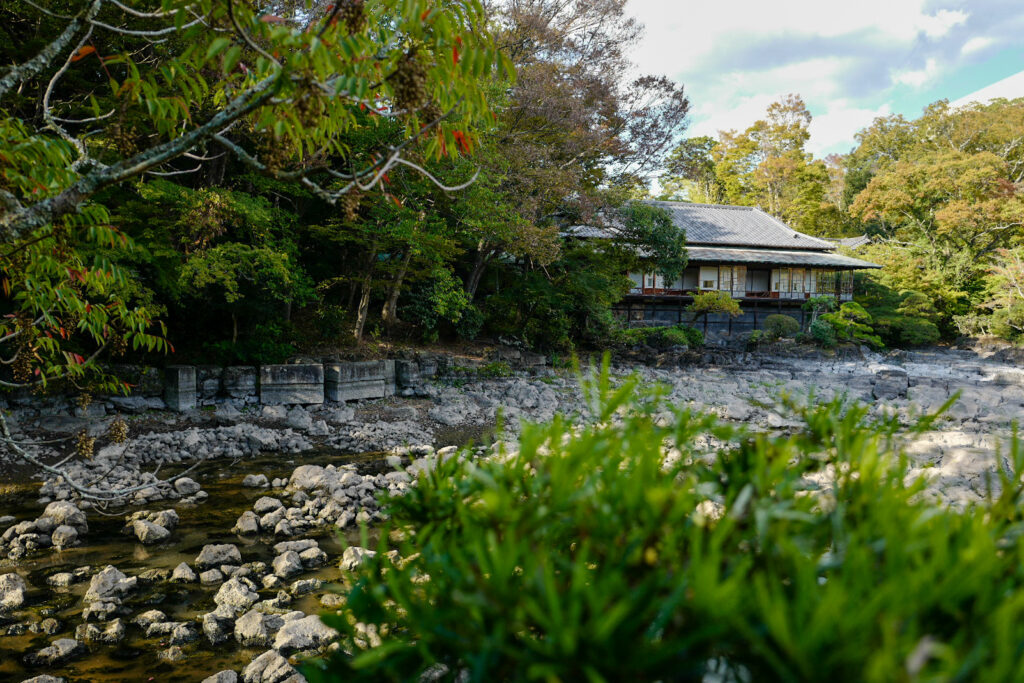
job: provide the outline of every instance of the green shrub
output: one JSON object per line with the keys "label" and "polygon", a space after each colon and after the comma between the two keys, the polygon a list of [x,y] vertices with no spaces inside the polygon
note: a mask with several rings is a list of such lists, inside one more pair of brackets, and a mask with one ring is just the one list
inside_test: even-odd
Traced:
{"label": "green shrub", "polygon": [[836,341],[865,343],[875,347],[885,346],[880,337],[876,335],[870,324],[873,318],[863,307],[854,302],[846,302],[841,305],[838,311],[821,315],[818,320],[828,322],[832,328]]}
{"label": "green shrub", "polygon": [[746,339],[745,344],[747,348],[751,349],[756,348],[765,342],[767,338],[763,330],[754,329],[750,332]]}
{"label": "green shrub", "polygon": [[613,338],[615,344],[628,347],[643,344],[659,350],[663,350],[678,346],[686,346],[692,348],[698,348],[704,345],[704,337],[700,330],[684,325],[677,325],[670,327],[654,327],[619,329]]}
{"label": "green shrub", "polygon": [[512,368],[507,362],[501,361],[493,361],[477,368],[477,375],[483,378],[503,378],[510,377],[514,374]]}
{"label": "green shrub", "polygon": [[[386,505],[392,521],[381,531],[378,553],[353,574],[343,609],[322,619],[341,633],[341,647],[322,664],[308,664],[304,672],[310,681],[492,681],[699,681],[714,667],[717,680],[800,681],[1020,680],[1024,674],[1024,535],[1020,534],[1022,449],[1015,445],[1008,459],[1015,471],[998,471],[1003,493],[983,506],[960,511],[926,502],[920,482],[908,484],[893,421],[868,422],[868,408],[839,401],[794,410],[805,427],[784,437],[750,433],[683,410],[668,424],[658,420],[659,405],[630,403],[630,386],[614,390],[604,375],[587,392],[595,421],[577,429],[562,421],[523,428],[518,454],[505,460],[450,459],[420,477],[417,488]],[[710,459],[697,445],[709,433],[723,444]],[[373,625],[382,642],[369,648],[365,624]],[[664,462],[665,447],[678,448],[679,458]],[[393,541],[402,562],[384,554]],[[818,491],[807,480],[833,483]]]}
{"label": "green shrub", "polygon": [[789,316],[780,314],[774,314],[766,317],[763,322],[763,329],[765,334],[772,339],[778,339],[786,337],[792,337],[800,331],[800,324],[793,318]]}
{"label": "green shrub", "polygon": [[837,340],[835,330],[832,324],[827,320],[820,318],[810,325],[809,332],[811,339],[819,345],[825,348],[830,348],[836,346]]}

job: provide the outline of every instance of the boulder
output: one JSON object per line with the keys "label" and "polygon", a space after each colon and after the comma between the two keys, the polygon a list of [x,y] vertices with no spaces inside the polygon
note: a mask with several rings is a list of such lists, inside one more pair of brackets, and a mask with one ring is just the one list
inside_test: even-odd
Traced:
{"label": "boulder", "polygon": [[216,645],[228,640],[231,636],[233,628],[233,619],[212,612],[203,615],[202,620],[202,627],[205,635],[211,644]]}
{"label": "boulder", "polygon": [[882,400],[892,400],[898,398],[906,398],[909,385],[909,377],[906,371],[898,369],[884,369],[878,371],[875,376],[872,391],[872,395],[875,399]]}
{"label": "boulder", "polygon": [[294,470],[290,478],[288,486],[290,489],[300,491],[308,491],[323,487],[325,483],[325,469],[317,465],[302,465]]}
{"label": "boulder", "polygon": [[293,576],[302,572],[304,568],[299,554],[294,551],[289,550],[277,556],[272,563],[274,574],[283,579]]}
{"label": "boulder", "polygon": [[284,504],[279,499],[267,496],[263,496],[256,501],[253,506],[254,513],[263,516],[276,510],[284,508]]}
{"label": "boulder", "polygon": [[195,582],[198,578],[195,572],[184,562],[183,562],[176,566],[171,575],[171,582]]}
{"label": "boulder", "polygon": [[233,532],[240,535],[257,535],[260,531],[259,519],[253,511],[245,511],[238,519],[232,529]]}
{"label": "boulder", "polygon": [[201,490],[201,486],[191,478],[187,477],[182,477],[174,481],[174,488],[181,496],[188,496],[196,494]]}
{"label": "boulder", "polygon": [[242,683],[304,683],[305,679],[289,664],[287,660],[274,650],[268,650],[246,666],[242,673]]}
{"label": "boulder", "polygon": [[26,659],[31,665],[38,666],[53,666],[63,663],[84,652],[84,647],[76,640],[68,638],[63,638],[55,641],[49,646],[27,656]]}
{"label": "boulder", "polygon": [[20,608],[25,602],[25,593],[28,589],[28,585],[20,575],[15,573],[0,574],[0,611],[6,611]]}
{"label": "boulder", "polygon": [[242,482],[242,487],[253,488],[267,488],[270,486],[270,482],[265,474],[250,474],[245,476]]}
{"label": "boulder", "polygon": [[368,559],[376,555],[376,552],[357,546],[350,546],[344,550],[340,564],[340,568],[344,571],[353,571],[364,563]]}
{"label": "boulder", "polygon": [[253,610],[248,612],[238,619],[235,624],[235,638],[243,647],[269,647],[272,643],[274,634],[284,625],[284,619],[278,614],[267,614]]}
{"label": "boulder", "polygon": [[48,504],[44,511],[43,516],[51,519],[58,526],[65,525],[73,527],[81,534],[88,533],[88,526],[86,513],[78,508],[75,504],[68,501],[56,501]]}
{"label": "boulder", "polygon": [[132,523],[131,530],[134,536],[143,544],[155,544],[167,540],[172,533],[162,526],[146,520],[139,519]]}
{"label": "boulder", "polygon": [[93,577],[84,598],[85,603],[97,601],[119,603],[120,599],[136,588],[138,578],[134,577],[129,578],[112,565],[109,565]]}
{"label": "boulder", "polygon": [[151,625],[166,622],[167,620],[165,613],[154,609],[143,613],[135,617],[132,622],[140,626],[143,630],[147,630]]}
{"label": "boulder", "polygon": [[313,649],[318,650],[325,648],[338,636],[338,632],[323,623],[318,615],[310,615],[284,624],[278,632],[274,641],[274,649],[286,655],[295,652]]}
{"label": "boulder", "polygon": [[238,679],[238,676],[236,672],[231,670],[224,670],[206,678],[200,683],[237,683]]}
{"label": "boulder", "polygon": [[52,676],[50,675],[44,674],[23,680],[21,683],[66,683],[66,679]]}
{"label": "boulder", "polygon": [[54,547],[60,550],[77,545],[79,540],[79,531],[74,527],[69,525],[63,524],[54,529],[51,536],[51,541]]}
{"label": "boulder", "polygon": [[218,567],[224,564],[242,564],[240,552],[236,546],[232,544],[210,544],[204,546],[195,560],[195,565],[201,569],[206,569],[212,567]]}
{"label": "boulder", "polygon": [[296,406],[289,411],[286,416],[286,423],[288,426],[298,430],[305,431],[311,429],[313,422],[312,417],[305,409],[300,406]]}
{"label": "boulder", "polygon": [[245,578],[232,577],[221,586],[214,598],[216,604],[235,614],[242,613],[258,601],[259,597],[255,591],[257,587]]}
{"label": "boulder", "polygon": [[318,547],[318,542],[314,539],[302,539],[302,540],[278,542],[274,546],[274,552],[280,554],[290,550],[301,554],[305,550]]}
{"label": "boulder", "polygon": [[126,629],[125,625],[121,619],[115,619],[106,624],[102,629],[95,624],[87,623],[80,624],[76,629],[75,636],[78,641],[88,643],[114,644],[120,642],[125,636]]}
{"label": "boulder", "polygon": [[172,531],[176,528],[180,520],[178,513],[173,509],[167,509],[159,512],[152,516],[149,521],[166,529]]}
{"label": "boulder", "polygon": [[223,581],[225,577],[219,569],[210,569],[199,574],[199,580],[201,584],[206,585],[214,584]]}

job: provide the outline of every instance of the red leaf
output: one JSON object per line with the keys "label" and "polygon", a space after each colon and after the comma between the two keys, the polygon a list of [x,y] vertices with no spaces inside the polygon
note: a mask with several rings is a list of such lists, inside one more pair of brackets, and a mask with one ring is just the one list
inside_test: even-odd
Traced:
{"label": "red leaf", "polygon": [[385,173],[381,175],[381,177],[384,183],[389,183],[390,181],[389,177],[387,173]]}
{"label": "red leaf", "polygon": [[87,45],[78,49],[71,59],[72,62],[76,62],[97,51],[93,45]]}
{"label": "red leaf", "polygon": [[365,103],[360,102],[359,107],[361,111],[365,111],[366,110],[366,106]]}
{"label": "red leaf", "polygon": [[284,19],[278,16],[270,14],[267,14],[260,17],[260,21],[267,23],[284,23],[285,21]]}
{"label": "red leaf", "polygon": [[421,22],[424,22],[430,14],[432,10],[428,9],[421,14],[420,19]]}
{"label": "red leaf", "polygon": [[457,65],[459,61],[460,57],[460,53],[459,49],[457,46],[453,47],[453,64]]}

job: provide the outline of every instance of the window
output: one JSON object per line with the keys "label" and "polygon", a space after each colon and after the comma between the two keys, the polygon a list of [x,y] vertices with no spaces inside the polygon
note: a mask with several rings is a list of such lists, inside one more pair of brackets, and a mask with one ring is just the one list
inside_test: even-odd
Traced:
{"label": "window", "polygon": [[777,290],[783,292],[788,292],[790,289],[790,269],[784,268],[779,270],[779,280]]}
{"label": "window", "polygon": [[713,267],[700,267],[700,274],[701,290],[712,290],[718,288],[718,281],[719,271],[718,267],[711,266]]}
{"label": "window", "polygon": [[791,288],[791,292],[803,292],[804,274],[803,269],[792,269]]}
{"label": "window", "polygon": [[726,291],[731,291],[732,287],[732,268],[728,266],[721,266],[719,269],[719,289]]}
{"label": "window", "polygon": [[746,266],[736,266],[733,270],[733,283],[732,288],[734,292],[742,293],[746,291],[745,287],[747,276],[747,270]]}

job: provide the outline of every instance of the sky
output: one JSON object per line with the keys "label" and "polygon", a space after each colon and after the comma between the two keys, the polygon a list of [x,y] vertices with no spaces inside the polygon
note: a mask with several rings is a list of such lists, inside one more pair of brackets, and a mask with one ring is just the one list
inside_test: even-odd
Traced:
{"label": "sky", "polygon": [[714,135],[721,129],[744,129],[763,116],[768,104],[789,93],[800,93],[813,117],[807,149],[820,157],[833,152],[846,153],[855,146],[854,134],[878,116],[896,113],[915,119],[927,104],[943,98],[956,102],[995,96],[1024,97],[1024,0],[705,0],[698,2],[678,0],[630,0],[626,10],[644,24],[647,30],[630,55],[640,73],[665,74],[683,84],[691,102],[690,123],[685,136]]}

